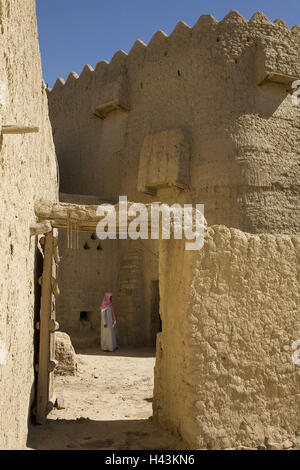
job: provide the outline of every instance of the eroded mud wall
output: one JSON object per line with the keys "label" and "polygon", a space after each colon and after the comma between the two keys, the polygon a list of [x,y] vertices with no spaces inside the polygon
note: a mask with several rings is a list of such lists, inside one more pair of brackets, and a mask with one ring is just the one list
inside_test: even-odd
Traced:
{"label": "eroded mud wall", "polygon": [[58,196],[55,154],[48,114],[46,91],[42,78],[41,65],[34,0],[1,0],[0,8],[0,126],[14,124],[39,127],[39,132],[35,134],[17,135],[2,135],[0,143],[0,279],[0,334],[1,348],[0,371],[0,448],[22,448],[26,445],[28,415],[34,394],[34,319],[38,313],[39,299],[39,290],[37,279],[41,265],[41,260],[38,256],[35,237],[30,239],[29,225],[35,222],[34,203],[40,199],[54,202]]}
{"label": "eroded mud wall", "polygon": [[[294,342],[300,339],[299,320],[299,273],[300,241],[299,237],[263,234],[251,235],[223,226],[215,226],[209,229],[209,237],[203,249],[198,252],[185,251],[183,242],[161,242],[160,262],[161,309],[163,330],[159,337],[155,370],[154,417],[160,423],[181,434],[193,448],[229,448],[241,445],[255,447],[271,442],[281,445],[287,440],[295,442],[299,433],[299,388],[300,382],[299,367],[292,358]],[[181,270],[181,277],[176,269],[179,265]]]}

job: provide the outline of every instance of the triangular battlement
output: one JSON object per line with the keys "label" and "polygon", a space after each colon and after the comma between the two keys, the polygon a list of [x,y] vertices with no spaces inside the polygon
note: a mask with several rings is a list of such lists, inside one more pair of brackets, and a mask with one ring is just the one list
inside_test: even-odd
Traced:
{"label": "triangular battlement", "polygon": [[73,83],[75,79],[81,78],[92,73],[99,75],[105,74],[110,70],[125,70],[127,61],[134,62],[138,57],[140,61],[145,57],[146,53],[159,54],[159,51],[167,51],[169,40],[174,44],[177,40],[179,45],[183,38],[188,38],[194,36],[217,33],[220,28],[220,33],[226,31],[227,34],[236,29],[244,28],[248,29],[251,36],[255,36],[255,30],[258,29],[258,35],[262,35],[264,27],[266,30],[266,35],[270,35],[270,27],[273,35],[280,34],[289,34],[298,36],[300,32],[300,25],[295,25],[291,30],[287,25],[285,21],[281,19],[276,19],[272,22],[260,11],[256,12],[249,20],[245,19],[237,10],[231,10],[219,23],[211,14],[202,14],[193,27],[191,27],[182,21],[179,21],[172,32],[169,36],[164,32],[160,30],[155,33],[147,45],[142,40],[137,40],[132,47],[128,54],[122,50],[117,51],[112,58],[110,62],[102,61],[96,65],[95,70],[89,65],[85,66],[79,77],[73,71],[69,76],[65,84],[63,79],[59,78],[50,92],[53,93],[60,90],[70,83]]}
{"label": "triangular battlement", "polygon": [[263,24],[268,25],[272,25],[272,22],[260,11],[258,11],[250,18],[249,23]]}
{"label": "triangular battlement", "polygon": [[221,21],[220,24],[229,24],[233,25],[238,24],[247,24],[248,22],[239,12],[235,10],[231,10]]}

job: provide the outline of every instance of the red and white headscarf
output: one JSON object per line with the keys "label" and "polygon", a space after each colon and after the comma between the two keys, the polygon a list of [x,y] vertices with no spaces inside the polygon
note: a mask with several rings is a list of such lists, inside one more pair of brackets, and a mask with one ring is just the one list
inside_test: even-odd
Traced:
{"label": "red and white headscarf", "polygon": [[110,306],[111,307],[112,315],[112,323],[113,327],[115,326],[116,322],[116,317],[115,317],[113,305],[111,300],[112,294],[112,293],[107,292],[109,293],[105,293],[103,300],[102,299],[101,309],[104,309]]}

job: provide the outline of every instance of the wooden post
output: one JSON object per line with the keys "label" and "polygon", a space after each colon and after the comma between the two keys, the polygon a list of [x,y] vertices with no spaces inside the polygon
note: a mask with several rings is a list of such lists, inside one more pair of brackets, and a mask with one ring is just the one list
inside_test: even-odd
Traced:
{"label": "wooden post", "polygon": [[20,134],[37,133],[39,132],[39,128],[38,127],[18,125],[4,125],[1,130],[2,134]]}
{"label": "wooden post", "polygon": [[41,311],[40,312],[40,342],[39,353],[38,374],[37,397],[36,420],[37,424],[45,424],[46,420],[49,397],[49,373],[50,351],[50,338],[49,323],[51,319],[52,297],[52,266],[53,244],[53,232],[51,232],[46,234],[45,238],[44,261],[42,280]]}

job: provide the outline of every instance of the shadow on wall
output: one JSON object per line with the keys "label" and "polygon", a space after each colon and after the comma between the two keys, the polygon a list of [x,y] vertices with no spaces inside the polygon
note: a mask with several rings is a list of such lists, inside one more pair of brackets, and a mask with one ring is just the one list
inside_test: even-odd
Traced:
{"label": "shadow on wall", "polygon": [[273,116],[284,101],[287,97],[287,86],[284,86],[281,84],[267,82],[262,84],[258,87],[257,104],[257,110],[260,117],[267,120],[273,117]]}
{"label": "shadow on wall", "polygon": [[29,397],[28,412],[28,433],[31,425],[35,421],[35,417],[33,411],[36,404],[35,402],[37,394],[37,373],[35,370],[35,365],[38,364],[39,342],[39,332],[36,327],[37,321],[38,323],[40,319],[41,299],[41,287],[38,282],[38,279],[42,276],[43,268],[43,257],[40,251],[37,246],[37,241],[36,243],[35,254],[34,277],[34,306],[33,329],[33,363],[32,365],[34,373],[34,382],[31,388],[31,392]]}

